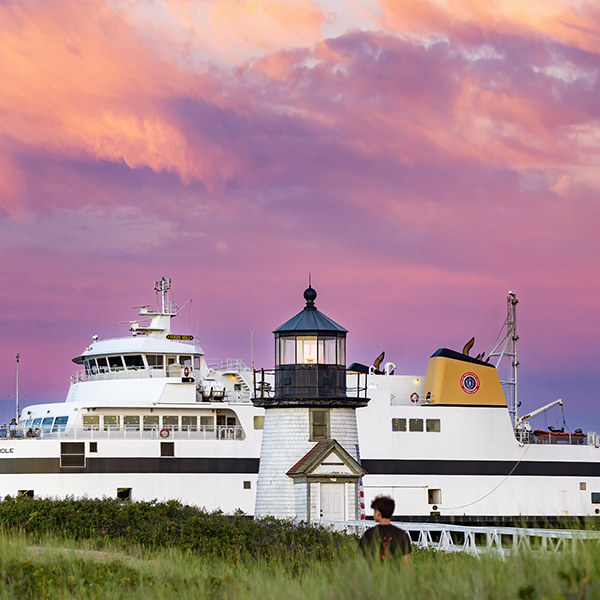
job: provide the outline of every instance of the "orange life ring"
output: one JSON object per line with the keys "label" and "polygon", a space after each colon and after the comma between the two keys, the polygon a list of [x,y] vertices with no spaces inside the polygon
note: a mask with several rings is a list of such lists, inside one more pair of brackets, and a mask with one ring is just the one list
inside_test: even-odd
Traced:
{"label": "orange life ring", "polygon": [[187,367],[184,368],[184,373],[185,377],[188,377],[190,372],[189,368]]}
{"label": "orange life ring", "polygon": [[168,438],[170,434],[169,430],[165,428],[163,428],[160,432],[160,437],[163,438]]}
{"label": "orange life ring", "polygon": [[411,401],[414,403],[418,402],[419,401],[419,397],[418,393],[414,392],[413,392],[410,397]]}

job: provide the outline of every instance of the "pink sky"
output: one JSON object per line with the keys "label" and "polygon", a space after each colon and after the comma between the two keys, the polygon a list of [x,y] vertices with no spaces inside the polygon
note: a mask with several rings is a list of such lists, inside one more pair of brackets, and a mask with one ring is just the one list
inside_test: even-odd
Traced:
{"label": "pink sky", "polygon": [[1,273],[0,422],[14,411],[14,356],[20,352],[22,404],[65,399],[72,362],[95,334],[108,338],[128,333],[119,321],[137,318],[131,307],[153,301],[153,280],[170,275],[178,303],[194,300],[179,318],[179,328],[197,334],[208,358],[239,357],[250,363],[250,328],[254,330],[256,365],[272,367],[272,330],[300,309],[309,271],[318,294],[317,306],[349,330],[348,361],[371,362],[383,349],[403,374],[424,374],[429,356],[440,347],[459,349],[474,334],[476,353],[489,349],[505,317],[506,293],[515,290],[519,299],[520,400],[528,411],[562,396],[569,426],[600,431],[596,347],[599,336],[600,170],[600,6],[595,2],[511,2],[356,0],[231,0],[128,2],[58,2],[0,2],[0,227]]}

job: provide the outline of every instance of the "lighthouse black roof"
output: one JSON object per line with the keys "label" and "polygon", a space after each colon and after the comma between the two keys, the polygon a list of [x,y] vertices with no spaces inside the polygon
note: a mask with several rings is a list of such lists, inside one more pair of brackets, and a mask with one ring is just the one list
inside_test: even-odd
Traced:
{"label": "lighthouse black roof", "polygon": [[347,330],[342,327],[317,309],[314,303],[318,293],[310,286],[304,291],[304,297],[306,301],[306,305],[302,311],[273,331],[274,334],[295,333],[315,333],[320,334],[329,332],[338,336],[347,333]]}

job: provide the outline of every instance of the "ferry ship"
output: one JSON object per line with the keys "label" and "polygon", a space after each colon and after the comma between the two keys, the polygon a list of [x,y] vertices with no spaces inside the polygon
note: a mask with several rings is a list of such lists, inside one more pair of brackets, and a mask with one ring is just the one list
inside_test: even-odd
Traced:
{"label": "ferry ship", "polygon": [[[170,295],[171,280],[165,277],[154,285],[160,304],[155,311],[149,305],[138,307],[141,319],[130,323],[131,336],[114,339],[93,338],[90,345],[73,360],[81,369],[72,375],[66,402],[28,406],[22,411],[15,437],[0,438],[0,496],[118,498],[124,501],[177,499],[182,503],[230,513],[239,510],[253,516],[263,434],[265,398],[272,396],[276,379],[268,371],[252,371],[240,360],[209,361],[191,335],[171,333],[171,321],[179,312]],[[569,517],[593,517],[600,514],[600,436],[593,432],[533,431],[528,421],[560,400],[522,417],[517,415],[516,378],[516,295],[509,293],[504,334],[490,355],[469,356],[472,341],[461,352],[440,348],[430,357],[425,375],[396,375],[393,363],[383,363],[383,355],[373,365],[351,364],[346,375],[348,397],[363,394],[369,403],[356,410],[360,463],[366,473],[361,480],[365,507],[378,493],[394,496],[397,515],[405,520],[450,520],[454,522],[530,521]],[[322,505],[319,516],[325,520],[348,520],[352,512],[345,502]],[[508,376],[502,382],[497,368],[502,359],[508,363]],[[329,438],[325,421],[320,427],[323,439]],[[315,342],[315,356],[305,360],[322,360]]]}

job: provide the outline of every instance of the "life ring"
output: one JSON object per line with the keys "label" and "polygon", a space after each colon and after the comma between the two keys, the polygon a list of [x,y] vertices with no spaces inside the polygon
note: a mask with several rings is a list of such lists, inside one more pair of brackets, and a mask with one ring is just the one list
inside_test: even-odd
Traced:
{"label": "life ring", "polygon": [[184,368],[184,373],[185,377],[188,377],[190,372],[189,368],[187,367]]}
{"label": "life ring", "polygon": [[160,437],[163,438],[168,438],[170,434],[169,430],[165,428],[162,428],[160,432]]}
{"label": "life ring", "polygon": [[413,392],[410,397],[410,400],[414,403],[418,402],[419,401],[419,397],[418,393],[414,392]]}

